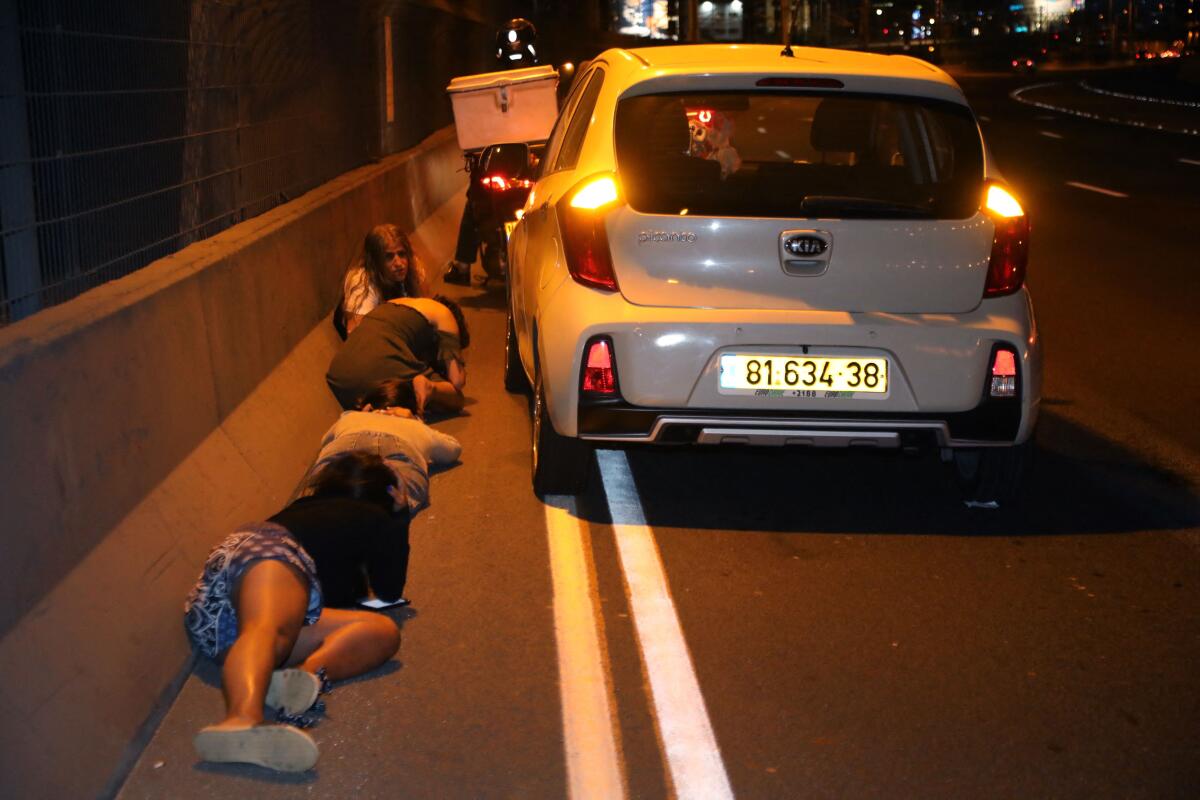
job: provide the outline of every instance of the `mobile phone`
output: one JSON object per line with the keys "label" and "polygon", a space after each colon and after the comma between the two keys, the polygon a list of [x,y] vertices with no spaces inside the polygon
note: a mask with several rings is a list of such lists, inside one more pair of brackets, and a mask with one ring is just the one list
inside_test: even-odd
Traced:
{"label": "mobile phone", "polygon": [[410,601],[406,598],[402,597],[394,601],[386,601],[376,597],[363,597],[357,601],[360,606],[372,609],[379,609],[399,607],[409,605]]}

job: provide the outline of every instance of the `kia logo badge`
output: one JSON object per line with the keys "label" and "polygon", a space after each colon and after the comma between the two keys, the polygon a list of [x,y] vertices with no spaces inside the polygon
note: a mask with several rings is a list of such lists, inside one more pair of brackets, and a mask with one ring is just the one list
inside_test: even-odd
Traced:
{"label": "kia logo badge", "polygon": [[787,238],[784,245],[789,254],[796,256],[811,257],[820,255],[827,250],[828,244],[824,239],[813,235],[798,235]]}

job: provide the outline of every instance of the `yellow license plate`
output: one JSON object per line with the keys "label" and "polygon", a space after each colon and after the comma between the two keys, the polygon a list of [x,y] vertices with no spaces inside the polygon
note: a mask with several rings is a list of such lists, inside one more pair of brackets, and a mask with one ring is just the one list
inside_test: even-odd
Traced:
{"label": "yellow license plate", "polygon": [[860,393],[886,393],[888,389],[888,359],[876,357],[830,357],[801,355],[759,354],[722,354],[719,363],[719,389],[722,393],[739,394],[757,394],[780,392],[788,396],[823,397]]}
{"label": "yellow license plate", "polygon": [[512,233],[515,228],[517,221],[504,221],[504,228],[506,239],[510,238]]}

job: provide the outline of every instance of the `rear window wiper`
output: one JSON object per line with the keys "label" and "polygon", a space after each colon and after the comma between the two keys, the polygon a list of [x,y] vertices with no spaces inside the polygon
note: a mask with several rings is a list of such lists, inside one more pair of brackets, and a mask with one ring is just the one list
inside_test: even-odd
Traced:
{"label": "rear window wiper", "polygon": [[810,195],[805,197],[801,204],[802,211],[811,215],[834,215],[880,217],[885,218],[917,218],[926,219],[935,217],[933,211],[924,206],[905,204],[865,197],[828,195]]}

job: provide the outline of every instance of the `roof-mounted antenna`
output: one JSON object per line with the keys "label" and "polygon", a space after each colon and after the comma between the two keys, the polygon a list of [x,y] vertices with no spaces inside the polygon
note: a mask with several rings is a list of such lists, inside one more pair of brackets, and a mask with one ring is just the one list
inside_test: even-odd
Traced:
{"label": "roof-mounted antenna", "polygon": [[799,4],[799,0],[795,0],[790,4],[785,0],[781,5],[781,10],[783,34],[783,49],[780,53],[781,56],[792,58],[795,56],[791,46],[791,38],[794,18]]}

